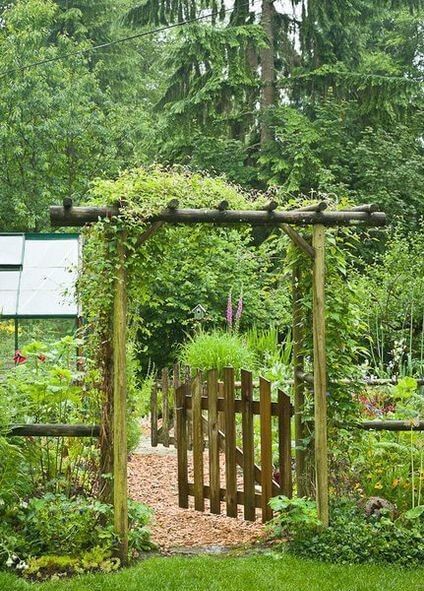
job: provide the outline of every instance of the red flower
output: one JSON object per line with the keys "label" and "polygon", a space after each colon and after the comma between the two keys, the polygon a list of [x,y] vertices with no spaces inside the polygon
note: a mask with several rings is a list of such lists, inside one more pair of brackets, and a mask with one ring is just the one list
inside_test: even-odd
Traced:
{"label": "red flower", "polygon": [[19,350],[16,350],[13,360],[15,363],[16,364],[21,364],[26,363],[27,359],[27,357],[23,356]]}

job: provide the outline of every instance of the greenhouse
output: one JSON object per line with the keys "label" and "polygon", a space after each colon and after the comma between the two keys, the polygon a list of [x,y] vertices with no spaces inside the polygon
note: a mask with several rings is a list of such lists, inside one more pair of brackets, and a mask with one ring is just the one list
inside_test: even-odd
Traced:
{"label": "greenhouse", "polygon": [[43,234],[19,234],[0,234],[0,369],[13,365],[16,352],[33,339],[47,341],[54,340],[74,331],[78,318],[78,307],[75,291],[75,283],[79,260],[80,246],[78,234],[65,233]]}

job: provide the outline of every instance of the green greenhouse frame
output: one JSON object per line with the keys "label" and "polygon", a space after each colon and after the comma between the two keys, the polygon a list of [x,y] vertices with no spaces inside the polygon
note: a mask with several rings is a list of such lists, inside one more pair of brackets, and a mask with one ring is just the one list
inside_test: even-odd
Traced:
{"label": "green greenhouse frame", "polygon": [[0,233],[0,322],[13,320],[14,352],[20,348],[19,331],[22,320],[48,320],[65,319],[74,320],[74,325],[78,326],[80,321],[78,302],[73,292],[80,255],[80,237],[78,233]]}

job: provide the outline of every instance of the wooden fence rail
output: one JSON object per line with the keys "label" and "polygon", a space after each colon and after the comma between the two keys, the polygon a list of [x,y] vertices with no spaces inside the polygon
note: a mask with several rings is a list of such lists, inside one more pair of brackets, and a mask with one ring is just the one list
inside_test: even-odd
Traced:
{"label": "wooden fence rail", "polygon": [[97,438],[100,434],[100,425],[62,424],[39,424],[31,424],[11,425],[6,432],[7,437],[25,436],[40,437],[90,437]]}

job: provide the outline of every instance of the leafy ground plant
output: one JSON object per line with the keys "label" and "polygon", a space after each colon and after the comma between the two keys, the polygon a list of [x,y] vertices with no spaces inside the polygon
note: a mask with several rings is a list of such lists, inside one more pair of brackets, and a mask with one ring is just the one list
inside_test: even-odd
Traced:
{"label": "leafy ground plant", "polygon": [[[16,569],[31,577],[58,573],[67,574],[89,570],[113,570],[120,562],[111,559],[114,549],[118,541],[113,527],[113,507],[92,498],[80,496],[69,498],[64,495],[48,493],[39,498],[33,498],[14,507],[10,507],[4,512],[1,530],[0,564]],[[150,510],[140,503],[130,502],[129,509],[129,542],[130,554],[134,559],[142,552],[152,549],[149,531],[147,525],[150,518]]]}
{"label": "leafy ground plant", "polygon": [[279,513],[274,521],[274,531],[277,536],[285,535],[289,537],[288,549],[292,553],[301,557],[321,560],[332,563],[349,564],[381,563],[386,564],[396,564],[406,567],[415,567],[424,564],[424,508],[419,507],[409,511],[396,519],[391,518],[388,510],[383,509],[376,514],[367,517],[363,509],[350,501],[337,502],[332,508],[329,528],[322,529],[316,517],[316,507],[314,502],[303,499],[290,500],[285,497],[277,497],[271,500],[271,506]]}

